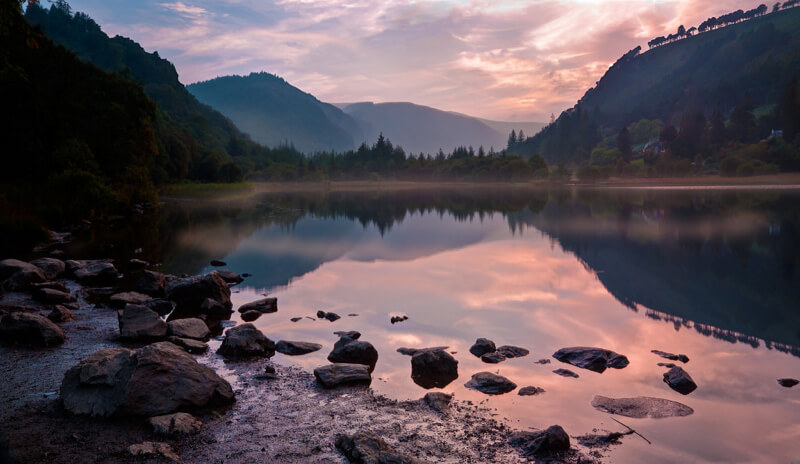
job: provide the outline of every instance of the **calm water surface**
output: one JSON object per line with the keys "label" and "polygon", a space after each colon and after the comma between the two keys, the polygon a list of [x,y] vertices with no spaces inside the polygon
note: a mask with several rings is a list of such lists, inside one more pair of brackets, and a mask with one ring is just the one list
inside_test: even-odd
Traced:
{"label": "calm water surface", "polygon": [[[320,352],[298,358],[276,354],[276,361],[311,368],[322,365],[336,338],[334,330],[359,330],[380,352],[372,386],[375,391],[397,399],[419,399],[426,391],[410,379],[410,358],[397,353],[396,348],[447,345],[459,362],[459,378],[441,390],[491,407],[518,428],[542,428],[558,423],[574,436],[589,433],[595,428],[621,432],[625,430],[589,404],[595,394],[613,397],[651,396],[680,401],[696,410],[690,417],[661,419],[621,419],[652,441],[652,446],[632,435],[606,455],[610,462],[800,462],[800,386],[790,389],[779,386],[775,379],[800,375],[800,194],[790,190],[570,190],[550,192],[477,189],[471,191],[262,195],[245,200],[207,203],[183,200],[169,203],[159,225],[141,226],[136,237],[125,237],[131,247],[144,240],[146,258],[162,262],[165,273],[206,273],[209,259],[223,259],[234,272],[253,274],[232,295],[235,307],[268,294],[278,297],[279,310],[254,322],[269,338],[318,342],[325,346]],[[550,357],[555,350],[567,346],[600,346],[628,356],[630,366],[601,374],[560,363]],[[500,373],[520,386],[541,386],[547,392],[530,398],[511,394],[489,397],[462,385],[479,370]],[[674,392],[661,380],[664,371],[652,349],[688,354],[690,362],[684,366],[700,387],[687,397]],[[531,355],[494,365],[483,363],[467,351],[478,336],[530,349]],[[333,323],[313,317],[320,308],[344,316]],[[571,368],[580,378],[563,378],[551,372],[558,367]],[[408,315],[407,321],[391,325],[392,315]],[[535,364],[541,358],[551,359],[551,364]]]}

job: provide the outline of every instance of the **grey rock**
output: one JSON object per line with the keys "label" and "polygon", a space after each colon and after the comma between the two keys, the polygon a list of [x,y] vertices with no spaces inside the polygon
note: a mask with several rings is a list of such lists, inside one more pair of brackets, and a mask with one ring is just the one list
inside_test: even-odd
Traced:
{"label": "grey rock", "polygon": [[15,259],[5,259],[0,262],[0,281],[5,280],[10,277],[14,274],[21,270],[26,270],[33,271],[39,269],[38,267],[33,264],[23,261]]}
{"label": "grey rock", "polygon": [[37,314],[16,312],[3,316],[0,320],[0,340],[26,345],[42,347],[56,346],[62,344],[65,340],[65,336],[62,330],[50,320]]}
{"label": "grey rock", "polygon": [[123,310],[119,312],[118,319],[120,332],[120,336],[125,339],[142,339],[146,340],[165,337],[167,333],[167,323],[155,312],[145,306],[139,305],[127,305]]}
{"label": "grey rock", "polygon": [[440,349],[427,349],[420,350],[412,356],[411,361],[412,370],[411,375],[413,381],[420,386],[427,389],[432,388],[443,388],[458,377],[458,361],[451,355],[445,351]]}
{"label": "grey rock", "polygon": [[553,354],[554,358],[562,362],[567,363],[596,372],[601,373],[608,368],[622,369],[629,364],[627,357],[606,349],[586,347],[570,347],[560,349]]}
{"label": "grey rock", "polygon": [[634,418],[652,418],[657,419],[671,417],[681,417],[693,414],[694,410],[690,407],[681,403],[665,399],[649,397],[617,398],[611,398],[598,395],[593,398],[591,404],[594,408],[604,412]]}
{"label": "grey rock", "polygon": [[689,357],[684,354],[679,354],[678,356],[678,360],[684,363],[688,363],[689,361]]}
{"label": "grey rock", "polygon": [[210,298],[206,298],[201,304],[199,314],[206,315],[209,319],[218,320],[224,320],[229,319],[232,312],[230,307]]}
{"label": "grey rock", "polygon": [[282,340],[277,342],[276,347],[276,351],[286,355],[302,355],[317,351],[321,349],[323,345],[315,343],[298,341],[290,341]]}
{"label": "grey rock", "polygon": [[514,390],[517,386],[517,385],[505,377],[488,372],[480,372],[473,375],[471,379],[465,383],[465,387],[473,389],[487,394],[494,395],[507,393]]}
{"label": "grey rock", "polygon": [[218,351],[218,353],[227,358],[242,358],[260,356],[272,357],[275,352],[275,345],[273,341],[268,338],[252,324],[247,323],[228,329],[225,334],[225,337]]}
{"label": "grey rock", "polygon": [[781,378],[783,379],[778,379],[777,382],[783,387],[787,388],[791,388],[800,383],[800,381],[796,379],[790,378]]}
{"label": "grey rock", "polygon": [[34,291],[34,296],[37,301],[48,304],[57,304],[68,303],[76,301],[76,297],[69,293],[54,289],[45,287],[39,287]]}
{"label": "grey rock", "polygon": [[534,386],[528,386],[518,389],[518,396],[534,396],[545,392],[546,391],[542,388]]}
{"label": "grey rock", "polygon": [[361,337],[361,333],[357,331],[336,331],[332,333],[340,337],[346,337],[355,340],[359,339]]}
{"label": "grey rock", "polygon": [[568,369],[564,369],[560,368],[552,371],[552,372],[556,374],[564,377],[579,378],[579,375],[572,371]]}
{"label": "grey rock", "polygon": [[430,351],[447,350],[450,346],[435,346],[437,347],[421,348],[422,349],[417,348],[401,347],[396,350],[398,352],[404,355],[413,356],[418,353],[425,351]]}
{"label": "grey rock", "polygon": [[[230,299],[230,290],[226,282],[221,278],[216,271],[199,276],[176,279],[167,283],[165,290],[167,298],[176,303],[176,312],[188,316],[195,315],[199,312],[211,316],[208,311],[216,308],[206,302],[207,298],[230,310],[232,305]],[[201,307],[205,304],[209,306],[205,310]]]}
{"label": "grey rock", "polygon": [[551,360],[549,359],[540,359],[534,362],[537,364],[543,365],[547,364],[550,364],[551,362]]}
{"label": "grey rock", "polygon": [[663,380],[674,390],[684,395],[687,395],[692,392],[697,388],[696,384],[687,372],[679,366],[675,366],[663,375]]}
{"label": "grey rock", "polygon": [[519,448],[527,456],[539,456],[568,451],[570,448],[570,443],[569,436],[561,426],[557,425],[553,425],[542,431],[522,431],[513,433],[510,440],[511,445]]}
{"label": "grey rock", "polygon": [[120,292],[122,293],[117,293],[111,296],[109,300],[109,305],[114,308],[124,308],[127,304],[138,305],[143,305],[152,298],[148,295],[136,292]]}
{"label": "grey rock", "polygon": [[497,348],[497,352],[504,356],[506,358],[514,358],[527,356],[531,352],[525,348],[514,346],[508,345],[504,345]]}
{"label": "grey rock", "polygon": [[390,448],[388,444],[381,438],[372,432],[367,430],[363,430],[353,435],[340,434],[336,438],[335,445],[338,450],[347,458],[350,463],[357,464],[422,464],[425,462],[416,458],[398,453]]}
{"label": "grey rock", "polygon": [[182,338],[174,336],[167,337],[167,341],[176,345],[180,347],[189,353],[196,354],[201,354],[206,352],[209,348],[207,344],[201,341],[187,338]]}
{"label": "grey rock", "polygon": [[423,400],[428,406],[437,411],[446,414],[449,410],[449,406],[453,398],[453,394],[448,394],[441,392],[430,392],[425,394]]}
{"label": "grey rock", "polygon": [[476,356],[480,357],[487,353],[490,353],[496,351],[495,343],[491,340],[484,338],[478,338],[474,344],[470,347],[469,352]]}
{"label": "grey rock", "polygon": [[329,321],[332,322],[333,322],[341,318],[342,317],[337,314],[332,312],[326,312],[324,318]]}
{"label": "grey rock", "polygon": [[119,274],[116,268],[112,263],[104,261],[93,261],[74,271],[75,278],[81,283],[93,285],[109,285],[116,282]]}
{"label": "grey rock", "polygon": [[243,321],[247,322],[251,322],[256,320],[264,314],[260,311],[256,310],[249,310],[242,313],[241,312],[241,317]]}
{"label": "grey rock", "polygon": [[139,279],[136,286],[136,291],[142,293],[149,295],[152,297],[162,297],[165,295],[166,277],[163,273],[147,270],[145,270]]}
{"label": "grey rock", "polygon": [[135,351],[124,348],[112,348],[102,349],[92,354],[67,371],[61,385],[60,395],[65,409],[75,414],[107,417],[111,415],[125,402],[127,390],[127,384],[136,365]]}
{"label": "grey rock", "polygon": [[354,339],[348,336],[342,336],[335,344],[333,349],[326,359],[333,363],[341,363],[362,364],[370,366],[370,373],[374,368],[378,359],[378,352],[371,343],[364,341]]}
{"label": "grey rock", "polygon": [[206,324],[202,319],[196,318],[187,318],[183,319],[172,320],[168,324],[167,334],[170,335],[182,338],[186,338],[204,341],[210,337],[210,332]]}
{"label": "grey rock", "polygon": [[3,287],[9,291],[27,291],[36,289],[36,284],[40,284],[47,281],[43,271],[36,267],[31,268],[33,269],[21,269],[12,275],[3,282]]}
{"label": "grey rock", "polygon": [[40,289],[47,288],[57,290],[66,293],[70,293],[69,289],[62,283],[57,281],[48,281],[40,283],[32,284],[33,291],[35,292]]}
{"label": "grey rock", "polygon": [[660,362],[656,364],[661,367],[671,368],[670,369],[676,366],[674,363],[666,363]]}
{"label": "grey rock", "polygon": [[493,363],[491,364],[499,363],[505,360],[507,358],[503,354],[497,351],[486,353],[480,357],[483,362],[488,363]]}
{"label": "grey rock", "polygon": [[61,305],[55,305],[53,309],[47,316],[48,319],[56,323],[71,321],[75,319],[73,312]]}
{"label": "grey rock", "polygon": [[347,363],[334,363],[314,369],[314,376],[324,388],[333,388],[341,385],[360,384],[369,384],[371,381],[371,371],[368,365]]}
{"label": "grey rock", "polygon": [[54,258],[44,257],[33,260],[30,263],[43,271],[47,279],[51,280],[55,279],[65,272],[66,268],[65,264],[62,260]]}
{"label": "grey rock", "polygon": [[242,276],[227,269],[221,269],[216,271],[224,281],[230,285],[235,285],[240,283],[244,280]]}
{"label": "grey rock", "polygon": [[164,316],[172,312],[174,308],[172,303],[168,300],[160,298],[153,298],[143,303],[143,305],[149,308],[157,313],[161,316]]}
{"label": "grey rock", "polygon": [[675,361],[679,360],[678,355],[672,353],[666,352],[659,350],[654,350],[656,349],[652,350],[651,349],[651,353],[656,354],[656,355],[669,360]]}
{"label": "grey rock", "polygon": [[190,414],[181,412],[177,413],[151,417],[148,421],[156,433],[166,435],[189,435],[198,433],[202,427],[202,422]]}

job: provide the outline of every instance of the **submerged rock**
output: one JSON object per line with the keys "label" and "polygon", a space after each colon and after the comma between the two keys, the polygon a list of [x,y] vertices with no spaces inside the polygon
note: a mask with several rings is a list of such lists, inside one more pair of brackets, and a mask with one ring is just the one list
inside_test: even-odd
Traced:
{"label": "submerged rock", "polygon": [[265,298],[242,305],[238,308],[238,312],[243,313],[254,310],[263,313],[272,313],[278,311],[277,304],[277,298],[273,297]]}
{"label": "submerged rock", "polygon": [[523,396],[534,396],[545,392],[546,391],[542,388],[534,386],[527,386],[519,389],[518,391],[518,395]]}
{"label": "submerged rock", "polygon": [[190,414],[181,412],[172,414],[151,417],[148,421],[156,433],[166,435],[189,435],[198,433],[202,427],[202,422]]}
{"label": "submerged rock", "polygon": [[674,363],[665,363],[661,362],[656,364],[661,367],[665,367],[670,369],[676,366]]}
{"label": "submerged rock", "polygon": [[152,339],[166,337],[168,328],[167,324],[158,314],[147,307],[141,305],[127,304],[123,310],[119,312],[118,319],[120,333],[120,337],[127,339]]}
{"label": "submerged rock", "polygon": [[275,345],[273,341],[268,338],[252,324],[247,323],[228,329],[225,334],[225,338],[217,352],[227,358],[240,358],[260,356],[272,357],[275,352]]}
{"label": "submerged rock", "polygon": [[777,382],[783,387],[787,388],[791,388],[800,383],[800,381],[796,379],[790,378],[781,378],[783,379],[778,379]]}
{"label": "submerged rock", "polygon": [[535,361],[534,363],[542,365],[548,364],[552,363],[550,359],[543,359],[545,358]]}
{"label": "submerged rock", "polygon": [[553,354],[554,358],[562,362],[571,364],[581,368],[587,369],[595,372],[602,373],[608,368],[622,369],[629,364],[627,357],[609,350],[599,348],[585,347],[571,347],[560,349]]}
{"label": "submerged rock", "polygon": [[656,354],[656,355],[669,360],[675,361],[679,360],[678,355],[672,353],[666,352],[659,350],[654,350],[656,349],[652,350],[651,349],[651,353]]}
{"label": "submerged rock", "polygon": [[569,436],[561,426],[557,425],[553,425],[542,431],[522,431],[513,433],[509,444],[518,448],[527,456],[537,456],[567,451],[570,449],[570,443]]}
{"label": "submerged rock", "polygon": [[369,366],[369,372],[373,371],[379,357],[377,351],[371,343],[352,338],[346,331],[335,344],[333,349],[327,358],[329,362],[338,363],[364,364]]}
{"label": "submerged rock", "polygon": [[480,391],[487,394],[494,395],[507,393],[514,390],[517,386],[517,385],[505,377],[488,372],[480,372],[473,375],[471,379],[465,383],[465,387]]}
{"label": "submerged rock", "polygon": [[552,371],[554,373],[563,377],[579,378],[578,374],[568,369],[559,368]]}
{"label": "submerged rock", "polygon": [[426,462],[416,458],[398,453],[391,449],[387,443],[373,432],[366,430],[362,430],[353,435],[348,435],[344,434],[336,436],[335,447],[347,458],[350,463],[357,464],[423,464]]}
{"label": "submerged rock", "polygon": [[593,398],[591,404],[594,408],[609,413],[634,418],[652,418],[681,417],[693,414],[694,410],[689,406],[673,401],[661,398],[645,397],[621,398],[611,398],[598,395]]}
{"label": "submerged rock", "polygon": [[276,351],[286,355],[302,355],[317,351],[321,349],[323,345],[315,343],[298,341],[291,341],[279,340],[276,345]]}
{"label": "submerged rock", "polygon": [[478,338],[474,344],[470,347],[469,352],[478,357],[482,357],[484,354],[494,352],[496,351],[495,343],[491,340],[484,338]]}
{"label": "submerged rock", "polygon": [[371,383],[371,371],[368,365],[348,363],[335,363],[319,367],[314,370],[314,376],[324,388],[333,388],[341,385],[358,384],[367,384]]}
{"label": "submerged rock", "polygon": [[684,395],[687,395],[692,392],[697,388],[696,384],[686,371],[680,367],[677,366],[670,369],[668,372],[664,373],[663,378],[664,382],[668,384],[672,389]]}
{"label": "submerged rock", "polygon": [[0,340],[25,345],[44,347],[56,346],[62,344],[65,340],[65,336],[62,330],[50,320],[37,314],[16,312],[3,316],[0,320]]}
{"label": "submerged rock", "polygon": [[453,394],[447,394],[443,392],[430,392],[425,394],[423,400],[428,406],[437,411],[446,414],[449,410],[449,406],[453,398]]}
{"label": "submerged rock", "polygon": [[424,349],[418,351],[412,356],[411,361],[412,370],[411,377],[416,384],[426,389],[435,388],[442,388],[449,384],[454,380],[458,378],[458,362],[452,355],[441,349]]}

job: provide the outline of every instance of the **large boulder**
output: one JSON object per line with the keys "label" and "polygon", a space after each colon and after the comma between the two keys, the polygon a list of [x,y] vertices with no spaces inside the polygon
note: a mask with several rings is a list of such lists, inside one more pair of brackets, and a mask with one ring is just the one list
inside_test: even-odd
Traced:
{"label": "large boulder", "polygon": [[111,263],[106,261],[91,261],[74,271],[74,276],[79,282],[90,285],[111,285],[117,281],[119,273],[115,266]]}
{"label": "large boulder", "polygon": [[163,297],[165,293],[166,281],[165,274],[154,271],[144,270],[136,285],[136,291],[142,293],[146,294],[152,297]]}
{"label": "large boulder", "polygon": [[65,272],[66,267],[63,261],[55,258],[43,257],[34,260],[30,263],[43,271],[47,279],[51,280],[55,279]]}
{"label": "large boulder", "polygon": [[206,298],[200,305],[200,314],[207,316],[208,319],[215,320],[228,320],[233,312],[229,304],[227,307],[226,305],[210,298]]}
{"label": "large boulder", "polygon": [[562,362],[567,363],[589,370],[600,373],[604,372],[608,368],[622,369],[627,366],[629,362],[626,356],[605,349],[588,347],[569,347],[560,349],[553,354],[553,357]]}
{"label": "large boulder", "polygon": [[122,293],[117,293],[111,296],[109,300],[109,305],[114,308],[124,308],[127,304],[138,305],[143,305],[152,298],[148,295],[136,292],[120,292]]}
{"label": "large boulder", "polygon": [[279,340],[276,345],[276,351],[286,355],[302,355],[317,351],[321,349],[323,345],[315,343],[298,341],[293,341]]}
{"label": "large boulder", "polygon": [[178,337],[206,341],[210,336],[210,332],[206,324],[202,319],[196,318],[188,318],[184,319],[179,319],[171,321],[168,324],[167,334]]}
{"label": "large boulder", "polygon": [[26,345],[45,347],[60,345],[65,341],[65,336],[62,330],[54,323],[48,319],[37,314],[16,312],[3,316],[0,320],[0,340]]}
{"label": "large boulder", "polygon": [[161,316],[164,316],[172,312],[174,308],[173,303],[168,300],[160,298],[153,298],[143,303],[143,305],[149,308],[157,313]]}
{"label": "large boulder", "polygon": [[389,445],[380,437],[371,431],[366,430],[362,430],[353,435],[340,434],[336,438],[335,445],[338,450],[347,458],[350,463],[357,464],[423,464],[427,462],[413,457],[401,454],[391,449]]}
{"label": "large boulder", "polygon": [[238,308],[238,312],[243,313],[254,310],[259,311],[263,313],[270,313],[278,311],[277,304],[277,298],[273,297],[269,298],[265,298],[242,305]]}
{"label": "large boulder", "polygon": [[649,397],[617,398],[611,398],[598,395],[593,398],[591,404],[594,408],[604,412],[634,418],[652,418],[681,417],[693,414],[694,410],[690,407],[681,403],[665,399]]}
{"label": "large boulder", "polygon": [[38,269],[35,265],[27,262],[15,259],[5,259],[0,261],[0,281],[5,280],[14,274],[21,270],[28,270],[30,271]]}
{"label": "large boulder", "polygon": [[314,375],[321,385],[326,388],[333,388],[341,385],[360,384],[369,384],[371,381],[370,367],[362,364],[340,363],[335,363],[319,367],[314,370]]}
{"label": "large boulder", "polygon": [[469,352],[476,356],[480,357],[485,354],[490,353],[496,351],[495,343],[491,340],[484,338],[478,338],[474,344],[470,347]]}
{"label": "large boulder", "polygon": [[38,268],[29,269],[27,268],[17,271],[3,282],[3,286],[6,290],[13,291],[27,291],[36,289],[36,284],[40,284],[46,282],[47,280],[43,271]]}
{"label": "large boulder", "polygon": [[217,375],[211,368],[197,363],[192,356],[170,342],[158,342],[135,351],[123,348],[116,348],[99,350],[68,370],[61,384],[61,396],[65,409],[76,414],[86,414],[95,416],[126,415],[145,416],[149,417],[172,413],[181,410],[230,403],[234,401],[234,394],[229,383]]}
{"label": "large boulder", "polygon": [[510,440],[510,444],[520,449],[527,457],[539,456],[568,451],[570,448],[570,443],[569,436],[561,426],[557,425],[553,425],[542,431],[521,431],[513,433]]}
{"label": "large boulder", "polygon": [[481,392],[492,395],[504,394],[514,390],[517,386],[516,384],[505,377],[488,372],[480,372],[473,375],[471,379],[465,383],[465,387],[480,391]]}
{"label": "large boulder", "polygon": [[412,371],[411,376],[413,381],[418,385],[426,389],[435,388],[443,388],[458,377],[458,362],[452,355],[441,349],[432,349],[430,350],[420,350],[412,356],[411,361]]}
{"label": "large boulder", "polygon": [[192,314],[196,315],[201,313],[201,305],[208,299],[213,301],[228,309],[232,306],[230,299],[231,292],[226,282],[221,278],[217,272],[212,272],[203,275],[173,280],[167,283],[165,291],[167,298],[176,303],[176,312],[180,314]]}
{"label": "large boulder", "polygon": [[272,357],[275,352],[275,345],[273,341],[268,338],[252,324],[247,323],[228,329],[225,334],[225,338],[217,352],[227,358],[242,358],[260,356]]}
{"label": "large boulder", "polygon": [[684,395],[687,395],[695,390],[698,387],[691,377],[685,370],[678,366],[675,366],[667,372],[663,374],[663,380],[674,390]]}
{"label": "large boulder", "polygon": [[120,337],[127,339],[153,339],[165,337],[167,334],[167,323],[154,311],[145,306],[128,304],[123,310],[119,312],[118,318],[120,333]]}
{"label": "large boulder", "polygon": [[368,365],[371,373],[374,368],[378,359],[378,352],[371,343],[353,338],[347,333],[344,333],[335,344],[333,349],[326,359],[333,363],[347,363]]}

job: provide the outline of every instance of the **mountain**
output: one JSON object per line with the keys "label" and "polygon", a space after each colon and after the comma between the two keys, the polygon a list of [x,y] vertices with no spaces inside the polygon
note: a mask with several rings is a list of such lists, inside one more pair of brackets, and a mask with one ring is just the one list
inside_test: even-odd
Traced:
{"label": "mountain", "polygon": [[180,179],[188,177],[205,180],[220,180],[219,169],[227,161],[231,160],[231,147],[235,146],[237,150],[253,151],[259,148],[227,118],[215,110],[197,101],[179,81],[177,72],[172,64],[159,56],[157,52],[148,53],[137,43],[128,38],[117,36],[111,38],[102,31],[99,25],[84,13],[72,13],[67,2],[56,2],[47,10],[32,1],[25,11],[25,17],[32,26],[37,27],[54,42],[70,50],[81,59],[108,71],[117,72],[141,84],[146,94],[156,102],[158,115],[155,130],[160,133],[158,150],[166,155],[162,167],[167,178]]}
{"label": "mountain", "polygon": [[[709,116],[717,109],[723,114],[727,114],[748,96],[753,109],[780,104],[791,78],[800,76],[800,33],[800,8],[789,8],[691,36],[662,45],[641,53],[641,46],[631,50],[610,67],[594,88],[589,89],[574,107],[562,113],[556,121],[517,149],[524,155],[539,153],[552,163],[588,160],[592,148],[605,137],[614,136],[623,128],[643,119],[659,120],[679,127],[682,116],[700,111]],[[770,123],[766,121],[757,134],[763,138],[769,134]]]}
{"label": "mountain", "polygon": [[256,141],[268,146],[291,144],[300,151],[308,153],[333,150],[340,152],[355,148],[354,135],[363,139],[359,125],[349,116],[336,107],[323,102],[291,85],[281,78],[267,73],[261,72],[242,76],[225,76],[187,86],[188,91],[198,99],[223,113]]}
{"label": "mountain", "polygon": [[506,123],[480,120],[463,114],[443,111],[434,108],[408,103],[383,103],[362,102],[340,105],[344,111],[358,121],[366,138],[356,142],[375,140],[380,133],[397,145],[402,146],[406,153],[417,154],[421,152],[428,154],[436,154],[441,148],[446,154],[458,146],[473,146],[476,150],[482,145],[487,151],[492,147],[498,151],[505,148],[511,129],[505,130],[507,124],[518,130],[532,123]]}

